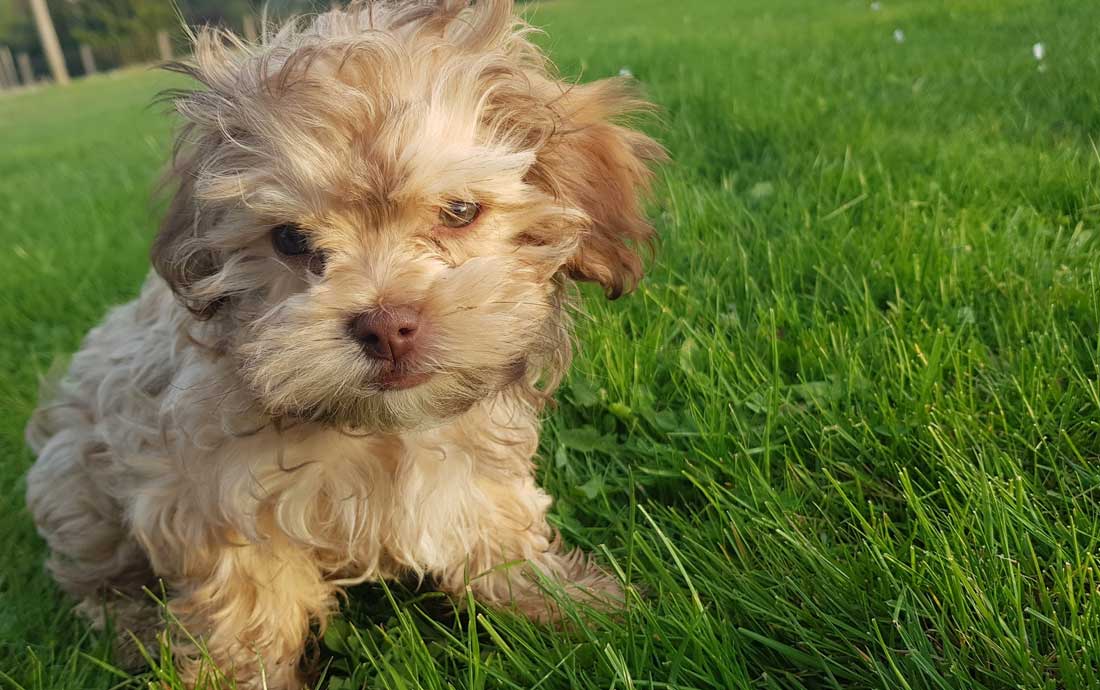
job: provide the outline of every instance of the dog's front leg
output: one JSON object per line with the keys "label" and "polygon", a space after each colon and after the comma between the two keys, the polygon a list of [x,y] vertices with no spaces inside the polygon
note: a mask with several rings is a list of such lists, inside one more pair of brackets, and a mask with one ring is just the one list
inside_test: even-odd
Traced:
{"label": "dog's front leg", "polygon": [[[214,674],[208,662],[212,661],[220,673],[235,679],[237,688],[283,690],[301,687],[299,665],[313,621],[323,621],[332,607],[334,587],[326,583],[307,552],[284,540],[273,538],[261,543],[223,546],[212,552],[197,575],[176,584],[177,596],[168,604],[185,631],[175,635],[173,648],[178,667],[189,687]],[[210,659],[191,642],[192,638],[201,641]]]}
{"label": "dog's front leg", "polygon": [[595,608],[612,609],[623,606],[623,594],[618,581],[602,570],[588,554],[565,545],[556,530],[547,523],[546,516],[551,500],[529,477],[519,481],[496,481],[484,479],[478,482],[481,496],[488,499],[489,505],[470,505],[480,513],[468,521],[479,526],[478,533],[472,537],[474,546],[463,559],[454,563],[437,577],[441,588],[456,597],[463,597],[467,584],[477,600],[493,605],[513,606],[521,613],[535,620],[552,621],[559,619],[562,613],[547,590],[560,589],[558,593]]}

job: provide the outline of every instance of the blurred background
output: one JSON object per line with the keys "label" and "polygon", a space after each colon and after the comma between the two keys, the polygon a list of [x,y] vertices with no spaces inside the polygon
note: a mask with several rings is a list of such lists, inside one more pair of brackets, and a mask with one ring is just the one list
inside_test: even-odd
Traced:
{"label": "blurred background", "polygon": [[[179,51],[184,43],[180,26],[209,24],[225,26],[244,36],[254,35],[257,27],[253,17],[259,14],[248,0],[178,0],[174,3],[163,0],[55,0],[48,3],[48,15],[54,30],[67,74],[75,77],[99,70],[108,70],[131,64],[145,63],[172,57],[166,53]],[[9,88],[33,82],[59,79],[50,64],[45,46],[50,40],[41,41],[39,24],[36,20],[34,4],[46,7],[45,0],[0,0],[0,86]],[[276,17],[327,8],[327,3],[320,0],[270,0],[266,4],[269,14]]]}

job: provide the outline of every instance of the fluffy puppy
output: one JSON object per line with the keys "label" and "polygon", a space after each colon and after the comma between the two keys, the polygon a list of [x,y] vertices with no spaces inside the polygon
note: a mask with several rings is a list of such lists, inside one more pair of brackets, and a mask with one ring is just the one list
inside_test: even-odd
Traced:
{"label": "fluffy puppy", "polygon": [[[28,477],[28,505],[52,552],[48,565],[57,581],[93,614],[114,600],[123,626],[145,623],[132,593],[159,577],[168,585],[170,609],[240,688],[299,688],[299,663],[312,626],[323,626],[345,584],[411,575],[430,578],[443,590],[547,619],[556,615],[539,585],[543,576],[589,602],[614,603],[619,586],[582,554],[567,549],[545,519],[551,501],[533,479],[539,412],[571,358],[567,303],[571,280],[597,281],[612,299],[633,288],[643,272],[637,249],[654,235],[638,204],[662,148],[616,119],[646,106],[622,79],[575,85],[559,82],[507,0],[377,1],[290,23],[253,46],[208,28],[195,37],[193,60],[173,67],[196,80],[196,89],[167,94],[183,121],[170,174],[174,196],[152,251],[152,271],[136,301],[116,308],[95,328],[30,423],[27,437],[38,458]],[[197,682],[200,651],[182,640],[174,650],[184,678]]]}

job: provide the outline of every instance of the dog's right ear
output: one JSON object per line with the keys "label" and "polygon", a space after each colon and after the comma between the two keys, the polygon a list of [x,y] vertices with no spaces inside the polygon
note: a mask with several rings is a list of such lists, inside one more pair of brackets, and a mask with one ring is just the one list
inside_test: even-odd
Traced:
{"label": "dog's right ear", "polygon": [[210,318],[227,299],[226,292],[218,287],[216,279],[224,264],[224,257],[209,241],[209,232],[218,222],[225,211],[213,208],[198,195],[196,188],[206,164],[218,155],[225,138],[223,127],[234,105],[232,87],[244,46],[238,39],[230,34],[207,27],[192,35],[193,57],[189,60],[165,64],[162,69],[183,75],[198,84],[194,89],[170,89],[161,93],[158,99],[184,120],[178,131],[171,162],[162,179],[160,189],[170,194],[171,199],[150,253],[153,267],[192,313],[199,318]]}
{"label": "dog's right ear", "polygon": [[[203,319],[212,317],[226,299],[208,283],[219,273],[223,262],[221,257],[202,239],[217,219],[215,212],[204,208],[195,195],[197,152],[185,153],[177,152],[163,182],[165,188],[174,187],[170,203],[150,252],[151,263],[156,271],[195,316]],[[187,137],[192,128],[184,126],[179,135],[181,141]]]}

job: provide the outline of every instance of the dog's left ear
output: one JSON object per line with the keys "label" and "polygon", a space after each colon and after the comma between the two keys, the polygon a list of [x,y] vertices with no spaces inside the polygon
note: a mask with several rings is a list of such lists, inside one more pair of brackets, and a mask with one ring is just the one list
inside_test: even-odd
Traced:
{"label": "dog's left ear", "polygon": [[617,78],[571,87],[549,105],[557,115],[557,127],[540,151],[533,173],[546,182],[567,206],[587,216],[587,223],[576,251],[564,267],[572,279],[599,282],[610,300],[632,291],[643,275],[643,263],[640,254],[650,248],[656,234],[643,213],[643,201],[650,189],[653,173],[650,166],[668,158],[662,146],[646,135],[620,124],[622,117],[654,109],[651,105],[637,96],[627,79]]}

